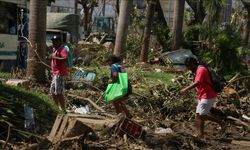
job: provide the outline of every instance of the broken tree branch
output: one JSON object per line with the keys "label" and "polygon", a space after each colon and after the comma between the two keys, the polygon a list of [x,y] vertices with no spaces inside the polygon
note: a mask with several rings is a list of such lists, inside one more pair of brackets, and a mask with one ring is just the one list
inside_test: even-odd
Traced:
{"label": "broken tree branch", "polygon": [[77,95],[71,94],[67,94],[68,96],[77,98],[78,99],[84,100],[89,102],[93,107],[102,112],[106,112],[101,108],[94,102],[89,98],[82,97]]}
{"label": "broken tree branch", "polygon": [[7,143],[5,142],[7,141],[0,140],[0,144],[4,144],[6,143],[7,146],[11,148],[12,150],[13,148],[13,146],[9,143]]}
{"label": "broken tree branch", "polygon": [[238,123],[243,125],[249,128],[250,126],[250,125],[245,122],[244,122],[239,119],[235,118],[231,116],[227,116],[227,118],[235,121]]}
{"label": "broken tree branch", "polygon": [[233,83],[234,82],[242,79],[249,78],[250,78],[250,76],[242,76],[244,77],[234,78],[234,79],[229,81],[229,83],[224,87],[227,87]]}
{"label": "broken tree branch", "polygon": [[31,136],[33,136],[42,140],[47,139],[45,137],[34,134],[29,132],[16,129],[12,129],[13,131],[17,131],[17,132]]}
{"label": "broken tree branch", "polygon": [[5,143],[3,147],[3,150],[5,150],[9,140],[10,132],[10,124],[8,127],[8,133]]}
{"label": "broken tree branch", "polygon": [[103,91],[95,86],[94,86],[87,82],[83,81],[68,81],[66,82],[73,83],[83,83],[94,88],[95,89],[101,92],[103,92]]}

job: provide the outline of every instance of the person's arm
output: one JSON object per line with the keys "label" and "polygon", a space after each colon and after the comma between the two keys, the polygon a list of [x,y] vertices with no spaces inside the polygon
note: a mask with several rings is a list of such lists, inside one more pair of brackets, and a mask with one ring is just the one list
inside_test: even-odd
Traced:
{"label": "person's arm", "polygon": [[67,59],[67,55],[66,57],[60,57],[53,55],[52,54],[50,58],[52,59],[61,60],[66,60]]}
{"label": "person's arm", "polygon": [[60,55],[61,56],[56,56],[56,53],[51,54],[50,57],[51,59],[62,60],[66,61],[67,59],[67,52],[65,48],[61,50]]}
{"label": "person's arm", "polygon": [[190,85],[181,90],[180,93],[183,94],[187,93],[188,91],[200,85],[200,83],[199,82],[195,82]]}
{"label": "person's arm", "polygon": [[111,79],[108,80],[108,83],[115,83],[118,79],[118,72],[113,72]]}
{"label": "person's arm", "polygon": [[117,82],[118,78],[118,72],[117,68],[112,65],[111,68],[111,72],[112,74],[111,79],[110,78],[108,82],[110,83],[114,83]]}
{"label": "person's arm", "polygon": [[117,81],[118,79],[118,72],[113,72],[112,77],[112,81],[113,83]]}

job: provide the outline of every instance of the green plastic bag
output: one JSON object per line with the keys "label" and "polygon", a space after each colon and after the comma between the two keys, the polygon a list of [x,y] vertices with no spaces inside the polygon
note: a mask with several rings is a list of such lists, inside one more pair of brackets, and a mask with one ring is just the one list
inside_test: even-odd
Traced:
{"label": "green plastic bag", "polygon": [[118,82],[114,83],[108,84],[107,88],[104,94],[104,98],[105,102],[109,103],[110,102],[114,101],[124,96],[128,93],[128,73],[126,72],[118,72],[118,76],[119,78]]}

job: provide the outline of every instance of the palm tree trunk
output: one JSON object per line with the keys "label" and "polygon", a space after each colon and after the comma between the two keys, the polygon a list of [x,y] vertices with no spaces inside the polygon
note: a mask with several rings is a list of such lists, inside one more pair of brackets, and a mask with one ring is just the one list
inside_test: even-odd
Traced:
{"label": "palm tree trunk", "polygon": [[247,45],[249,40],[247,39],[249,39],[249,35],[250,21],[248,18],[247,21],[247,22],[243,27],[242,39],[243,43]]}
{"label": "palm tree trunk", "polygon": [[148,3],[146,16],[144,32],[143,39],[143,43],[141,52],[140,57],[140,61],[143,62],[147,62],[148,58],[148,51],[150,39],[150,33],[153,20],[154,13],[156,4],[156,1],[150,0]]}
{"label": "palm tree trunk", "polygon": [[184,12],[185,0],[175,0],[174,7],[174,19],[172,33],[173,33],[173,37],[172,50],[176,50],[180,48],[181,46],[182,36],[182,32],[183,22]]}
{"label": "palm tree trunk", "polygon": [[250,46],[250,28],[249,30],[250,26],[250,3],[244,2],[246,1],[241,0],[246,10],[247,10],[248,16],[246,25],[243,27],[242,40],[246,45]]}
{"label": "palm tree trunk", "polygon": [[119,56],[121,56],[123,59],[126,55],[126,51],[125,48],[127,37],[128,28],[130,17],[130,12],[132,7],[133,1],[131,0],[122,0],[120,6],[120,11],[118,20],[118,24],[116,36],[115,46],[114,51],[114,55]]}
{"label": "palm tree trunk", "polygon": [[116,0],[116,9],[118,16],[120,11],[119,7],[120,5],[118,4],[120,4],[119,0]]}
{"label": "palm tree trunk", "polygon": [[206,15],[205,8],[202,4],[203,1],[201,0],[193,1],[195,0],[186,0],[186,1],[190,7],[191,7],[194,12],[194,21],[195,19],[194,23],[197,24],[202,24],[203,21]]}
{"label": "palm tree trunk", "polygon": [[27,64],[28,62],[26,76],[33,81],[39,83],[44,83],[45,79],[45,67],[42,63],[42,60],[44,63],[45,56],[46,44],[45,40],[46,34],[46,2],[48,1],[42,0],[30,0],[30,6],[29,35],[29,39],[31,43],[31,45],[29,45],[28,57]]}

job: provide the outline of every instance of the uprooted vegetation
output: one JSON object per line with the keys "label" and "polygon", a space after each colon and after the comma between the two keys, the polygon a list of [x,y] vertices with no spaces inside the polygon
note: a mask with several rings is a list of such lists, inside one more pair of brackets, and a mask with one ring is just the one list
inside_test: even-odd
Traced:
{"label": "uprooted vegetation", "polygon": [[[23,104],[26,100],[24,99],[29,95],[15,94],[20,92],[7,92],[13,89],[6,90],[5,84],[1,85],[1,110],[7,108],[10,110],[19,110],[19,112],[3,112],[6,116],[1,118],[1,129],[0,137],[1,139],[1,145],[8,149],[15,149],[25,147],[29,149],[41,147],[48,149],[140,149],[204,149],[208,148],[225,149],[247,149],[249,143],[247,143],[250,137],[249,130],[249,115],[250,117],[249,105],[250,101],[249,96],[249,77],[238,76],[231,80],[228,80],[228,85],[225,89],[219,96],[216,104],[216,108],[213,112],[222,119],[226,120],[229,123],[227,131],[223,138],[220,137],[218,125],[208,122],[206,130],[207,137],[205,141],[197,138],[193,135],[196,131],[194,124],[196,101],[196,93],[193,91],[188,94],[183,96],[179,94],[179,90],[193,81],[189,73],[170,73],[168,68],[160,66],[155,66],[143,67],[137,66],[128,68],[130,75],[130,79],[133,86],[133,93],[125,102],[129,109],[133,115],[133,120],[142,126],[145,133],[138,139],[129,138],[126,136],[120,136],[115,133],[115,127],[107,128],[103,128],[83,121],[83,124],[78,127],[78,132],[70,137],[65,137],[54,143],[51,143],[45,140],[49,134],[54,122],[56,109],[52,109],[50,105],[38,104],[35,102],[40,100],[32,96],[30,106],[34,108],[35,121],[38,128],[28,130],[23,128],[24,120],[23,115],[20,116],[12,114],[23,114]],[[67,105],[69,110],[74,113],[74,110],[83,106],[88,106],[90,110],[86,113],[94,119],[112,120],[115,115],[113,106],[104,102],[102,98],[102,93],[105,89],[105,79],[108,74],[107,67],[96,69],[97,75],[95,80],[91,82],[86,82],[82,81],[76,82],[68,82],[67,97]],[[37,90],[42,89],[43,93],[48,94],[48,86],[36,86]],[[46,110],[45,116],[41,116],[41,113]],[[11,123],[15,125],[7,129]],[[94,70],[91,67],[85,70]],[[86,129],[83,132],[82,126]],[[240,143],[242,140],[244,144]]]}

